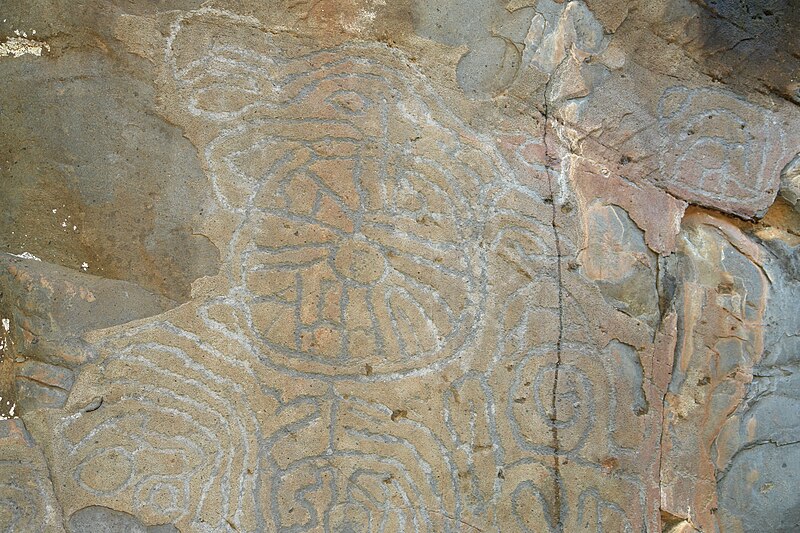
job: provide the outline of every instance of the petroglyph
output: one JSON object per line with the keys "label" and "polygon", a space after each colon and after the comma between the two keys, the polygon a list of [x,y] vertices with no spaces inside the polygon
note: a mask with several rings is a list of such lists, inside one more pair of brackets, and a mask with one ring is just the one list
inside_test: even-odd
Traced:
{"label": "petroglyph", "polygon": [[[108,7],[101,17],[39,36],[52,53],[0,62],[15,77],[39,83],[61,99],[55,125],[69,137],[45,163],[17,148],[29,139],[12,128],[7,158],[9,217],[34,204],[47,224],[13,226],[0,266],[0,528],[9,531],[221,531],[276,532],[659,531],[679,522],[704,530],[745,531],[754,523],[745,490],[780,493],[784,518],[767,521],[778,529],[792,521],[791,467],[752,469],[748,457],[793,457],[798,422],[774,416],[797,399],[788,392],[796,372],[797,222],[792,204],[797,110],[705,80],[699,66],[682,62],[683,41],[675,27],[688,5],[673,13],[662,0],[648,5],[588,2],[421,2],[369,0],[240,4],[236,13],[212,6],[161,11],[142,5]],[[58,171],[64,202],[20,198],[9,183],[30,183],[34,171]],[[89,211],[126,228],[118,245],[108,245],[115,230],[91,226]],[[0,115],[0,120],[23,113],[25,98]],[[83,130],[107,110],[94,138]],[[25,134],[45,140],[40,121]],[[90,53],[84,28],[96,30]]]}
{"label": "petroglyph", "polygon": [[[781,171],[793,154],[785,136],[774,115],[724,91],[702,88],[673,87],[665,91],[659,102],[659,122],[663,132],[660,168],[665,189],[682,198],[711,207],[733,209],[761,216],[773,201],[778,190]],[[744,182],[740,176],[749,177]]]}
{"label": "petroglyph", "polygon": [[[214,187],[222,204],[245,218],[230,245],[241,265],[230,294],[245,306],[248,326],[265,359],[285,371],[342,379],[387,379],[436,368],[453,359],[473,339],[485,305],[484,254],[478,245],[485,214],[487,189],[501,180],[503,162],[492,147],[446,110],[421,79],[406,72],[399,59],[380,47],[351,45],[283,61],[275,48],[264,62],[271,74],[247,89],[253,100],[237,110],[202,107],[201,99],[220,103],[230,89],[212,81],[221,67],[227,79],[241,79],[254,68],[248,61],[255,53],[219,45],[180,68],[181,58],[167,53],[174,74],[190,102],[190,112],[216,123],[238,118],[235,127],[224,127],[204,151]],[[171,40],[181,40],[182,24],[175,23]],[[303,72],[306,64],[316,64],[315,71]]]}

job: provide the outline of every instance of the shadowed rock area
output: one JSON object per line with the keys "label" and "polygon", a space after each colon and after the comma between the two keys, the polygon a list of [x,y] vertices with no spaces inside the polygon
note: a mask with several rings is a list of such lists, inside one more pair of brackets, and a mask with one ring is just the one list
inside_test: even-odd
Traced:
{"label": "shadowed rock area", "polygon": [[0,281],[0,530],[12,532],[410,531],[419,532],[788,532],[800,529],[800,392],[800,208],[799,7],[794,1],[586,0],[363,0],[183,2],[6,2],[0,27]]}

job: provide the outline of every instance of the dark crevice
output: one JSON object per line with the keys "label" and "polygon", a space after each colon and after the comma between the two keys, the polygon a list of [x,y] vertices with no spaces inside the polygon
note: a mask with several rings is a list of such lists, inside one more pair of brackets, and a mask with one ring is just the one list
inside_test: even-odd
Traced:
{"label": "dark crevice", "polygon": [[563,298],[562,257],[560,239],[557,223],[557,207],[552,178],[552,174],[556,171],[555,164],[557,160],[550,154],[548,143],[549,113],[549,98],[550,84],[553,79],[552,75],[546,85],[544,93],[544,116],[543,139],[545,154],[545,165],[548,188],[548,196],[547,200],[551,208],[551,221],[557,258],[556,265],[559,328],[556,346],[556,357],[550,407],[551,435],[553,452],[554,484],[554,507],[556,528],[559,533],[563,531],[561,486],[560,481],[560,447],[558,429],[557,399],[560,369],[562,362],[562,345],[564,328],[563,311]]}
{"label": "dark crevice", "polygon": [[662,509],[660,511],[660,515],[662,530],[665,533],[670,533],[674,531],[680,531],[683,525],[687,524],[688,521],[684,518],[672,514]]}
{"label": "dark crevice", "polygon": [[[679,290],[678,267],[675,256],[666,257],[659,257],[658,261],[659,297],[660,315],[658,328],[662,329],[664,317],[671,313],[676,313],[676,333],[675,344],[672,354],[672,364],[678,360],[683,341],[683,319],[681,314],[676,311],[676,300],[680,297]],[[660,394],[661,405],[658,450],[657,486],[661,489],[664,469],[664,448],[665,434],[668,430],[666,415],[666,399],[672,380],[671,375],[669,381],[663,391],[655,391]],[[685,520],[672,515],[664,509],[659,507],[661,515],[662,530],[665,532],[677,530]],[[654,365],[651,369],[651,380],[654,376]],[[655,366],[655,352],[652,359]],[[655,341],[657,333],[653,335]]]}
{"label": "dark crevice", "polygon": [[729,458],[727,463],[724,468],[715,471],[716,482],[720,484],[728,474],[733,466],[736,458],[743,453],[756,448],[764,446],[773,446],[777,448],[788,446],[795,446],[800,444],[800,440],[797,440],[782,442],[772,439],[760,439],[743,446],[739,449]]}

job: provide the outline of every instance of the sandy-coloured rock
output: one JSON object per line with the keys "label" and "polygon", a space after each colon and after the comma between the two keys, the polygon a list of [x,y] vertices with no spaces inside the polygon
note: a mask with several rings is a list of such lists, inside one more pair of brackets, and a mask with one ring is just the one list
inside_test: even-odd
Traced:
{"label": "sandy-coloured rock", "polygon": [[0,46],[39,50],[0,57],[4,79],[0,172],[0,529],[13,532],[172,531],[683,532],[793,531],[800,527],[800,397],[797,392],[800,357],[800,210],[798,204],[799,125],[797,7],[779,2],[744,1],[749,17],[717,1],[385,0],[124,2],[92,0],[79,10],[61,1],[9,2],[0,31]]}

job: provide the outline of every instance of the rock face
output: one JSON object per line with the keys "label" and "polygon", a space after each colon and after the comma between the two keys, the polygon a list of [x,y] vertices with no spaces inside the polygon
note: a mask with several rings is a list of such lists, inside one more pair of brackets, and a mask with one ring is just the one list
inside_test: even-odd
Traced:
{"label": "rock face", "polygon": [[681,531],[796,531],[800,526],[800,393],[800,209],[797,202],[800,142],[798,10],[792,3],[656,1],[347,0],[308,2],[124,2],[93,0],[82,8],[46,0],[9,3],[1,28],[0,65],[8,89],[2,93],[0,317],[0,524],[5,531],[387,531]]}

